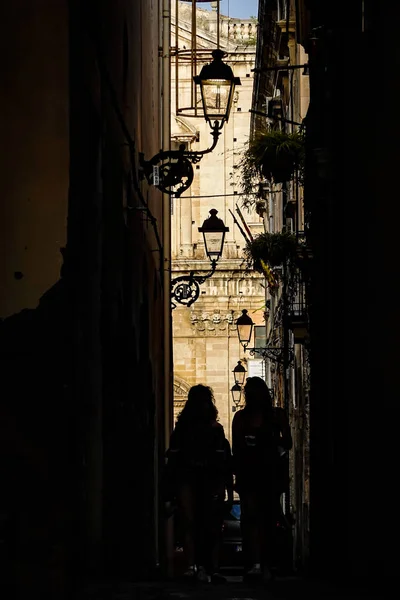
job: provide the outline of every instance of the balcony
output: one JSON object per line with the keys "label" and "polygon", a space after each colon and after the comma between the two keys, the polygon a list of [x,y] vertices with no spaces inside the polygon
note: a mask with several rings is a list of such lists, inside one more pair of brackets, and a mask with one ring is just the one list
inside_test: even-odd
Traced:
{"label": "balcony", "polygon": [[288,327],[292,330],[295,344],[303,344],[309,339],[309,330],[308,307],[307,307],[305,283],[302,278],[299,272],[295,276],[291,296],[291,300],[288,307],[287,320]]}

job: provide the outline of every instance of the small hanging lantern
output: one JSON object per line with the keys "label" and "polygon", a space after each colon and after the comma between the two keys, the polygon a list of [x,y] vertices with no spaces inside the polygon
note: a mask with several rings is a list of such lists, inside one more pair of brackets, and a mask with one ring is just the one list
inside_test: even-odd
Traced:
{"label": "small hanging lantern", "polygon": [[243,385],[246,373],[247,372],[245,368],[239,360],[233,371],[235,382],[235,384],[241,386]]}
{"label": "small hanging lantern", "polygon": [[235,383],[235,385],[231,388],[232,400],[235,406],[235,408],[239,408],[241,398],[242,390],[241,386]]}

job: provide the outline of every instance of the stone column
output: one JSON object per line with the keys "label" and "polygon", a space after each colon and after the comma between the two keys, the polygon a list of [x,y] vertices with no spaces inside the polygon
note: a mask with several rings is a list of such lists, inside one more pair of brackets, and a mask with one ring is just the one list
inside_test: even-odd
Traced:
{"label": "stone column", "polygon": [[[178,200],[176,202],[178,226],[178,231],[180,234],[180,239],[177,240],[177,245],[178,257],[181,256],[189,258],[191,257],[193,252],[192,229],[192,209],[191,194],[189,189],[186,196],[184,195]],[[179,214],[178,211],[178,206],[179,208]]]}

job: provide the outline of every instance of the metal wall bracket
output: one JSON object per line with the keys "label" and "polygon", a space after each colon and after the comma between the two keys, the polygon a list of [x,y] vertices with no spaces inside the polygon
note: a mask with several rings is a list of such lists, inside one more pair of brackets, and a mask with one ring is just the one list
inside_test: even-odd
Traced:
{"label": "metal wall bracket", "polygon": [[[247,348],[251,356],[260,355],[263,359],[267,359],[281,364],[285,364],[284,347],[276,347],[266,346],[268,347],[252,348]],[[288,351],[288,355],[287,359],[289,365],[293,363],[294,357],[294,352],[291,347]]]}
{"label": "metal wall bracket", "polygon": [[[183,143],[178,150],[164,151],[162,150],[149,160],[145,160],[143,153],[139,153],[139,164],[142,174],[142,179],[145,177],[150,185],[154,185],[164,193],[178,197],[191,186],[194,176],[192,164],[197,164],[205,154],[212,152],[216,146],[223,126],[223,122],[215,121],[211,128],[211,134],[213,137],[213,143],[208,149],[201,151],[186,151]],[[156,165],[158,168],[157,180],[155,182],[154,169]]]}
{"label": "metal wall bracket", "polygon": [[199,298],[200,292],[200,285],[213,275],[216,269],[216,261],[212,260],[212,267],[210,272],[203,275],[195,275],[192,270],[189,275],[184,275],[171,280],[171,309],[176,308],[176,303],[189,307]]}

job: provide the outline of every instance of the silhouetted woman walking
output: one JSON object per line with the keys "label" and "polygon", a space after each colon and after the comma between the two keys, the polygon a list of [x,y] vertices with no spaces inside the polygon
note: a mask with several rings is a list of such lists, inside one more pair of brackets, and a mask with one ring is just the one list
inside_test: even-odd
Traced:
{"label": "silhouetted woman walking", "polygon": [[175,428],[171,436],[168,454],[168,467],[173,478],[183,536],[184,551],[186,556],[187,568],[184,576],[204,581],[209,581],[209,576],[217,577],[217,558],[216,553],[221,529],[226,480],[226,440],[223,428],[217,421],[218,413],[215,403],[212,388],[200,384],[192,387],[189,392],[187,401],[177,420]]}
{"label": "silhouetted woman walking", "polygon": [[271,577],[270,569],[274,543],[275,524],[279,509],[280,494],[279,449],[289,450],[292,446],[292,441],[289,424],[284,410],[280,408],[273,408],[269,389],[264,380],[258,377],[249,377],[244,387],[245,407],[236,413],[232,423],[232,439],[233,467],[235,475],[235,487],[240,497],[241,507],[241,524],[244,550],[248,565],[247,576],[261,576],[263,571],[266,578]]}

